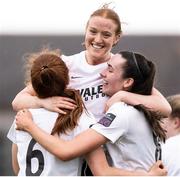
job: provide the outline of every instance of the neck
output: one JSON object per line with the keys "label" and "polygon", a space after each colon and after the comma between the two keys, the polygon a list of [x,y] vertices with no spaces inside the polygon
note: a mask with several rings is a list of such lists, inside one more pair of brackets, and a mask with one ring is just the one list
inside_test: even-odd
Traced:
{"label": "neck", "polygon": [[174,130],[168,138],[173,137],[179,135],[180,135],[180,128],[175,130]]}
{"label": "neck", "polygon": [[92,57],[94,56],[89,56],[88,52],[86,51],[85,55],[87,63],[90,65],[96,65],[104,63],[108,61],[109,61],[109,60],[111,57],[111,53],[110,53],[106,56],[102,58]]}

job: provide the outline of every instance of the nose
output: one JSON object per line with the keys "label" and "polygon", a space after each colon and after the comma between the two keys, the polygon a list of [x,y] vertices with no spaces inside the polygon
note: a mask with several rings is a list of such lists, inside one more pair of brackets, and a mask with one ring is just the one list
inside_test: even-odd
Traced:
{"label": "nose", "polygon": [[94,41],[97,43],[98,43],[102,42],[102,38],[101,34],[98,33],[95,37]]}

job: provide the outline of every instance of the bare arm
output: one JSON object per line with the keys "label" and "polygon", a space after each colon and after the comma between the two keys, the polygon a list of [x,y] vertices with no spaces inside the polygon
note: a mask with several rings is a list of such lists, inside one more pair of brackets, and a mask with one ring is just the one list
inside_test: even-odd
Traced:
{"label": "bare arm", "polygon": [[22,110],[20,109],[27,108],[38,108],[42,106],[39,99],[37,97],[31,85],[29,85],[26,87],[21,91],[17,94],[12,103],[12,106],[15,111]]}
{"label": "bare arm", "polygon": [[13,170],[15,175],[17,176],[19,171],[19,166],[17,158],[17,154],[18,148],[16,144],[12,144],[12,164]]}
{"label": "bare arm", "polygon": [[86,160],[93,174],[93,175],[98,176],[138,176],[142,175],[144,176],[148,174],[147,172],[137,172],[129,171],[121,169],[116,168],[114,167],[110,167],[106,159],[103,149],[100,147],[95,150],[90,152],[91,153],[86,154]]}
{"label": "bare arm", "polygon": [[166,116],[170,114],[171,110],[171,108],[169,104],[165,98],[157,89],[153,88],[152,93],[153,94],[149,96],[145,95],[136,94],[129,92],[124,91],[120,91],[115,94],[107,101],[105,110],[106,110],[114,103],[118,101],[122,101],[128,104],[135,105],[139,104],[143,104],[144,106],[149,108],[150,109],[154,111],[158,111],[162,113],[162,114]]}
{"label": "bare arm", "polygon": [[100,147],[95,150],[90,152],[91,153],[86,154],[86,160],[88,163],[89,167],[90,167],[93,174],[93,175],[98,176],[160,176],[167,175],[167,170],[162,168],[162,163],[159,161],[152,166],[148,172],[140,170],[138,171],[130,171],[123,169],[112,167],[110,167],[106,159],[103,149]]}
{"label": "bare arm", "polygon": [[[106,142],[107,140],[104,136],[96,132],[95,130],[89,129],[80,134],[70,141],[65,141],[61,139],[60,140],[58,136],[53,136],[48,134],[44,131],[39,128],[33,121],[31,115],[31,113],[27,110],[23,111],[19,111],[16,116],[16,124],[18,129],[24,130],[30,133],[33,138],[41,145],[51,153],[62,160],[69,160],[87,153],[90,151],[95,149]],[[87,138],[88,136],[88,140],[87,142]]]}
{"label": "bare arm", "polygon": [[38,98],[36,95],[34,90],[33,89],[31,84],[29,84],[29,85],[17,94],[12,103],[13,109],[16,111],[26,108],[38,108],[43,107],[47,109],[48,110],[60,113],[61,114],[65,114],[65,112],[60,108],[73,109],[75,108],[75,104],[74,100],[70,99],[71,98],[56,96],[52,97],[43,99]]}

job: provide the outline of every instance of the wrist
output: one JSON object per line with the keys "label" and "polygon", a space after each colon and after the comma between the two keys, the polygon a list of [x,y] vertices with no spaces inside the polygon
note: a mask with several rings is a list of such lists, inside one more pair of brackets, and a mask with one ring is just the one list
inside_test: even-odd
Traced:
{"label": "wrist", "polygon": [[128,92],[121,90],[123,91],[119,91],[119,93],[118,93],[120,101],[125,102],[126,102],[126,95],[127,97],[126,93]]}
{"label": "wrist", "polygon": [[43,100],[39,98],[36,96],[35,97],[35,102],[37,106],[35,107],[39,108],[43,107]]}
{"label": "wrist", "polygon": [[34,131],[33,129],[34,129],[36,125],[35,125],[33,121],[29,122],[28,124],[24,129],[28,132],[30,133]]}

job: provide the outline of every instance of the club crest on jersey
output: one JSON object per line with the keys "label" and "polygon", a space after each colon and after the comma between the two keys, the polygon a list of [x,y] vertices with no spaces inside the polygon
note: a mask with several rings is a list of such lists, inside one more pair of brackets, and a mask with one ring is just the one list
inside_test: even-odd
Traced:
{"label": "club crest on jersey", "polygon": [[116,116],[115,115],[111,113],[107,113],[102,119],[100,119],[98,123],[99,123],[106,127],[109,127],[112,122],[115,118]]}

